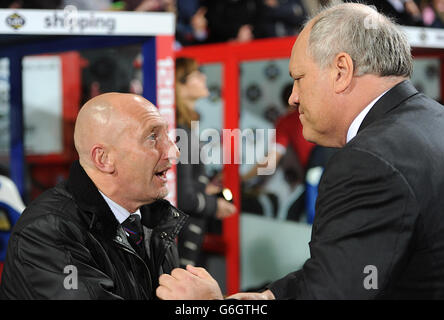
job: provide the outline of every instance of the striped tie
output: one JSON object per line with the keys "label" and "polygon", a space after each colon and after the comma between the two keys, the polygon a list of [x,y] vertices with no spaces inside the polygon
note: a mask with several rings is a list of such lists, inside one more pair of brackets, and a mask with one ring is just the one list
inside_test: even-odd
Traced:
{"label": "striped tie", "polygon": [[125,230],[128,236],[129,241],[138,254],[143,258],[145,257],[145,249],[143,241],[143,229],[140,218],[139,214],[131,214],[122,224],[123,229]]}

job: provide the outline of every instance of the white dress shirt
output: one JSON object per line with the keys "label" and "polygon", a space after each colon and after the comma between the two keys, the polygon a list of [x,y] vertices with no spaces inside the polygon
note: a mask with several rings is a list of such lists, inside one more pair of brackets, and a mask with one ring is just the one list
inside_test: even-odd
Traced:
{"label": "white dress shirt", "polygon": [[[99,190],[100,193],[103,197],[113,213],[121,225],[128,217],[129,217],[131,213],[127,210],[109,198],[105,195]],[[140,209],[137,210],[137,211],[132,214],[137,214],[141,217]]]}
{"label": "white dress shirt", "polygon": [[347,143],[357,135],[359,128],[361,125],[365,117],[371,109],[376,103],[388,90],[387,90],[371,102],[370,103],[367,107],[363,109],[353,121],[350,126],[347,133],[347,138],[346,143]]}

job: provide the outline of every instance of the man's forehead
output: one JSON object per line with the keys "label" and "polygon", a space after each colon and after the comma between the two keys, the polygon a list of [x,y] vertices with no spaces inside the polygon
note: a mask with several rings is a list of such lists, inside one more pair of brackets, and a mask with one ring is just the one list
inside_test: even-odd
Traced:
{"label": "man's forehead", "polygon": [[291,68],[297,66],[295,65],[299,62],[303,63],[304,60],[308,58],[308,42],[310,33],[310,29],[311,25],[307,25],[302,31],[299,35],[294,44],[292,48],[290,60],[290,74],[291,72]]}
{"label": "man's forehead", "polygon": [[123,113],[124,114],[135,121],[134,124],[135,124],[144,130],[149,129],[155,127],[160,127],[167,126],[167,122],[161,115],[157,107],[149,101],[142,97],[138,96],[132,96],[127,100],[123,101],[123,102],[120,106]]}
{"label": "man's forehead", "polygon": [[154,120],[154,119],[158,117],[161,118],[159,111],[159,109],[153,104],[149,101],[142,97],[137,96],[136,95],[128,106],[127,112],[129,112],[133,114],[135,118],[149,118]]}
{"label": "man's forehead", "polygon": [[159,111],[156,107],[152,105],[152,107],[147,108],[145,113],[144,116],[142,116],[140,120],[144,123],[145,127],[168,127],[168,123],[165,118],[163,118]]}
{"label": "man's forehead", "polygon": [[295,68],[296,69],[298,69],[298,63],[301,62],[302,59],[304,59],[303,53],[298,46],[298,43],[295,42],[295,43],[292,50],[291,55],[289,62],[289,72],[291,77],[295,77],[294,72],[296,72]]}
{"label": "man's forehead", "polygon": [[311,25],[309,25],[305,27],[298,36],[293,46],[292,50],[292,54],[297,51],[298,52],[305,50],[305,49],[308,45],[309,36],[310,36]]}

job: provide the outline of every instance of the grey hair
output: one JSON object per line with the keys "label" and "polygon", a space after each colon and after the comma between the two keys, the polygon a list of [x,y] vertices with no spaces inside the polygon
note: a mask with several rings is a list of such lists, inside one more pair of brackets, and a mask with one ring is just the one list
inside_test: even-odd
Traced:
{"label": "grey hair", "polygon": [[362,4],[352,3],[335,3],[329,7],[323,8],[321,12],[316,15],[310,34],[308,49],[311,56],[320,67],[324,68],[331,64],[338,53],[344,52],[350,55],[353,61],[356,76],[367,74],[373,74],[381,76],[397,76],[410,77],[413,70],[413,60],[409,43],[407,38],[398,25],[389,18],[379,13],[373,8]]}

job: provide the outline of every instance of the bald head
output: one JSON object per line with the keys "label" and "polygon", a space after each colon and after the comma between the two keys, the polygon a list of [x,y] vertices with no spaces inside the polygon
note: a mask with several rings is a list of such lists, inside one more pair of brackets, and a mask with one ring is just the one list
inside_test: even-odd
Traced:
{"label": "bald head", "polygon": [[79,112],[75,127],[74,139],[76,148],[79,154],[80,162],[86,173],[103,194],[131,212],[135,212],[140,206],[163,198],[168,194],[167,173],[174,163],[179,157],[180,153],[176,145],[169,135],[167,121],[163,119],[158,110],[152,103],[140,96],[132,94],[108,93],[96,97],[87,102]]}
{"label": "bald head", "polygon": [[149,101],[137,95],[120,93],[106,93],[95,97],[88,101],[81,109],[77,117],[74,134],[74,142],[81,164],[85,167],[91,167],[91,150],[95,145],[114,146],[118,144],[119,139],[131,123],[135,121],[140,113],[148,109],[157,110]]}

